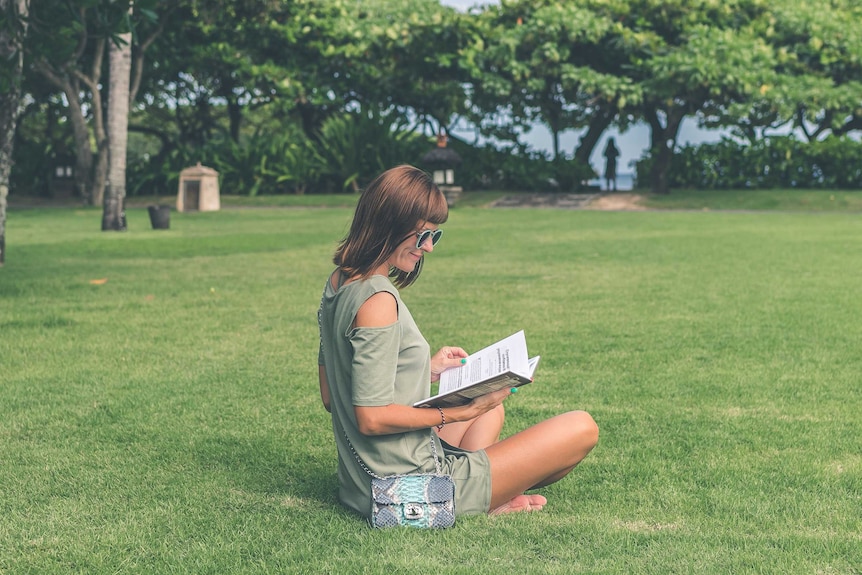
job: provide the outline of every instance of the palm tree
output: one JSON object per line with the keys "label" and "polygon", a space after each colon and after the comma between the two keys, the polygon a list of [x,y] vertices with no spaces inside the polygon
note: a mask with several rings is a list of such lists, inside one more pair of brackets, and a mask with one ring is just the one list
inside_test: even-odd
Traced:
{"label": "palm tree", "polygon": [[21,81],[23,66],[23,44],[27,29],[27,19],[29,8],[29,0],[0,0],[0,60],[10,64],[0,67],[0,267],[5,263],[5,236],[6,210],[11,171],[14,138],[20,106],[21,92]]}
{"label": "palm tree", "polygon": [[109,90],[107,124],[109,155],[109,164],[106,191],[104,197],[102,227],[102,231],[123,231],[127,228],[124,212],[124,201],[126,193],[126,159],[128,135],[128,122],[130,103],[131,46],[132,36],[131,31],[113,37],[109,45]]}

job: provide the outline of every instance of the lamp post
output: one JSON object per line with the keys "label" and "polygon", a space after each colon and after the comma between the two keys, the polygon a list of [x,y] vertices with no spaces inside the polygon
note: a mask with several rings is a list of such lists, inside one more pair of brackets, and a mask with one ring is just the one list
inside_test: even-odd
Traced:
{"label": "lamp post", "polygon": [[422,164],[432,171],[433,181],[439,188],[446,198],[448,206],[452,207],[464,189],[460,186],[456,185],[455,170],[462,162],[461,157],[453,150],[447,147],[448,138],[442,131],[437,137],[437,146],[422,157]]}

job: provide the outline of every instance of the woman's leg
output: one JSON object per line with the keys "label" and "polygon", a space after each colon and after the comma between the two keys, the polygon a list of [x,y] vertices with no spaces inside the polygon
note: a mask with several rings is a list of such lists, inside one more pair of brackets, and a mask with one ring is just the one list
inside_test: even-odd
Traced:
{"label": "woman's leg", "polygon": [[582,411],[573,411],[553,417],[503,440],[488,446],[486,452],[490,461],[492,482],[491,510],[525,510],[543,505],[545,499],[540,496],[523,496],[524,491],[553,483],[566,475],[591,451],[598,441],[598,428],[591,415]]}
{"label": "woman's leg", "polygon": [[497,442],[502,429],[505,418],[505,412],[502,404],[496,408],[472,420],[447,424],[438,433],[439,437],[450,445],[471,451],[483,449]]}

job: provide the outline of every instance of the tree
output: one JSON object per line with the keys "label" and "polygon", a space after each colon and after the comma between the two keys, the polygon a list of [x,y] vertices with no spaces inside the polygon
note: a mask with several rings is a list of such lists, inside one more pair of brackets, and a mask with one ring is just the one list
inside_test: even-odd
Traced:
{"label": "tree", "polygon": [[[30,33],[27,39],[32,70],[62,94],[67,107],[67,118],[73,133],[76,157],[74,173],[76,192],[86,203],[102,205],[108,169],[108,140],[105,125],[104,95],[102,83],[103,70],[109,39],[119,31],[127,31],[135,26],[129,15],[129,3],[109,0],[46,0],[33,4],[30,13]],[[140,49],[133,53],[133,77],[137,79],[143,60],[143,52],[152,40],[144,37]],[[138,10],[144,16],[152,13],[146,10]],[[129,91],[135,93],[138,80]],[[143,0],[137,0],[134,4],[141,5]],[[145,0],[149,3],[158,4],[153,0]]]}
{"label": "tree", "polygon": [[437,0],[367,0],[359,4],[356,16],[342,19],[339,33],[348,38],[364,38],[360,47],[347,43],[354,50],[346,54],[355,74],[348,92],[353,99],[364,107],[374,107],[384,113],[395,111],[407,122],[412,119],[418,130],[434,134],[447,131],[459,116],[467,112],[465,84],[469,77],[459,63],[474,31],[467,16],[441,6]]}
{"label": "tree", "polygon": [[619,71],[640,87],[642,97],[640,105],[631,111],[650,126],[651,149],[650,187],[654,193],[667,193],[669,188],[667,175],[682,121],[689,116],[704,124],[735,103],[749,101],[772,78],[773,60],[772,49],[756,34],[754,25],[766,13],[763,0],[731,0],[719,3],[708,0],[641,0],[601,2],[595,0],[595,5],[609,11],[617,25],[616,42],[626,56]]}
{"label": "tree", "polygon": [[0,68],[0,266],[4,265],[6,252],[5,240],[7,200],[12,163],[13,146],[18,116],[20,112],[21,87],[23,64],[23,45],[27,30],[27,23],[29,4],[28,0],[0,0],[0,61],[9,62],[11,65]]}
{"label": "tree", "polygon": [[[103,119],[101,94],[99,88],[106,35],[93,31],[93,9],[87,6],[58,2],[36,2],[31,11],[32,32],[29,37],[29,47],[34,69],[64,95],[68,108],[68,118],[71,124],[75,143],[76,160],[74,172],[76,193],[88,203],[101,203],[107,164],[106,138]],[[92,140],[87,117],[89,109],[93,123]]]}
{"label": "tree", "polygon": [[128,31],[111,38],[109,45],[109,87],[107,125],[109,160],[106,192],[104,198],[102,230],[124,231],[127,227],[123,208],[126,191],[126,157],[128,138],[128,124],[130,101],[130,82],[132,47],[132,32]]}
{"label": "tree", "polygon": [[771,77],[771,51],[763,41],[743,31],[700,26],[686,32],[684,44],[644,61],[644,93],[643,116],[650,126],[652,159],[651,186],[654,193],[667,193],[669,189],[667,177],[681,122],[686,116],[705,117],[713,110],[722,110],[732,103],[749,100]]}
{"label": "tree", "polygon": [[773,49],[776,55],[774,79],[764,85],[753,101],[729,109],[727,121],[736,125],[738,134],[751,142],[767,134],[767,130],[782,133],[790,130],[810,141],[821,139],[830,134],[841,136],[862,129],[862,6],[851,0],[835,0],[827,5],[811,4],[797,0],[776,0],[771,4],[768,17],[760,20],[757,31]]}
{"label": "tree", "polygon": [[608,41],[614,30],[614,22],[605,14],[593,9],[584,2],[562,3],[549,0],[527,0],[488,8],[480,17],[485,27],[485,36],[473,48],[473,96],[483,115],[490,112],[492,117],[499,112],[511,117],[516,133],[536,123],[544,124],[552,134],[554,159],[560,158],[559,138],[561,131],[591,127],[578,155],[587,161],[598,137],[615,117],[620,103],[633,102],[638,98],[637,88],[626,78],[614,74],[615,59],[608,57]]}
{"label": "tree", "polygon": [[[474,122],[478,124],[483,134],[498,140],[518,142],[521,135],[537,124],[546,126],[552,137],[553,175],[561,190],[575,189],[594,174],[589,159],[603,132],[614,122],[625,129],[633,115],[623,112],[641,101],[640,86],[619,70],[627,61],[615,44],[619,25],[601,2],[595,6],[584,0],[563,3],[552,0],[521,0],[490,6],[477,16],[478,36],[463,59],[471,75],[470,97],[474,108]],[[571,159],[560,147],[561,133],[578,129],[583,133]]]}
{"label": "tree", "polygon": [[[441,6],[437,0],[308,0],[300,2],[200,0],[182,4],[151,53],[159,64],[157,73],[145,73],[142,84],[148,117],[160,119],[141,128],[134,120],[129,130],[146,130],[162,140],[162,156],[186,160],[192,155],[204,155],[220,142],[224,149],[266,149],[249,140],[262,137],[264,144],[285,136],[287,123],[300,126],[304,137],[322,149],[331,144],[337,127],[348,128],[345,117],[361,124],[341,133],[355,133],[360,126],[378,133],[374,118],[390,126],[425,132],[447,127],[465,108],[463,80],[458,55],[464,41],[463,20],[456,11]],[[374,175],[339,169],[339,187],[346,181],[355,187]],[[276,146],[276,154],[289,152],[286,146]],[[268,154],[270,163],[279,161]]]}

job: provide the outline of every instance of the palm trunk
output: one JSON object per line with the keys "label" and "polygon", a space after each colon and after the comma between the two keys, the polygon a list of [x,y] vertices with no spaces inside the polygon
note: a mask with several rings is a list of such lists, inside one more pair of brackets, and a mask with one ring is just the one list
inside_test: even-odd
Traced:
{"label": "palm trunk", "polygon": [[4,266],[6,251],[5,238],[7,201],[11,172],[14,141],[21,100],[21,82],[23,66],[23,43],[27,28],[26,26],[29,4],[26,0],[0,0],[0,10],[10,16],[7,20],[9,28],[0,29],[0,60],[8,63],[0,73],[7,89],[0,91],[0,266]]}
{"label": "palm trunk", "polygon": [[107,130],[108,157],[107,185],[103,205],[102,231],[123,231],[127,228],[124,210],[124,202],[126,194],[126,178],[128,129],[130,77],[131,67],[131,33],[119,35],[121,46],[111,42],[109,46],[109,84]]}

